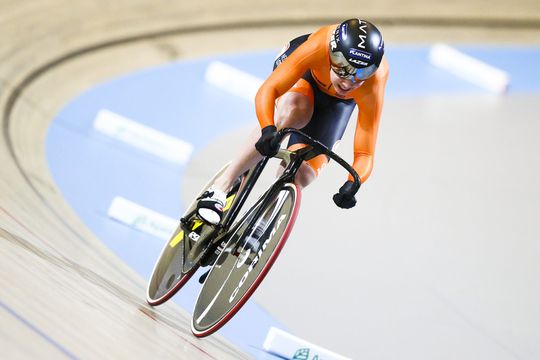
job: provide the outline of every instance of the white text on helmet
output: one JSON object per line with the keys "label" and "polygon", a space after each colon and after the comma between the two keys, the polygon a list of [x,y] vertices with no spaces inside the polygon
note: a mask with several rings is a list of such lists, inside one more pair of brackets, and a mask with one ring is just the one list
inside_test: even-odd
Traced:
{"label": "white text on helmet", "polygon": [[359,35],[360,41],[361,41],[358,45],[359,48],[365,49],[365,43],[367,35],[367,29],[366,31],[367,24],[361,22],[360,25],[359,29],[363,31],[365,35]]}

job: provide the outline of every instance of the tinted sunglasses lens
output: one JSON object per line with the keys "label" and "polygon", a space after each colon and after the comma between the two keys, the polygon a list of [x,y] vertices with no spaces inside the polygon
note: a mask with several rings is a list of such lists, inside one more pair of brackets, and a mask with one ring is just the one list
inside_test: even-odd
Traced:
{"label": "tinted sunglasses lens", "polygon": [[359,81],[365,80],[372,76],[375,72],[377,70],[377,66],[374,64],[370,65],[370,66],[356,70],[355,77],[356,80]]}

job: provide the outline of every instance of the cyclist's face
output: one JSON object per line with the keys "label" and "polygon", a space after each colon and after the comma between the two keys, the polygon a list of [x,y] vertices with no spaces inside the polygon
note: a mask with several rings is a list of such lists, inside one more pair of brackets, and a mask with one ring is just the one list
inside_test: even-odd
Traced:
{"label": "cyclist's face", "polygon": [[339,96],[345,96],[352,91],[360,87],[365,81],[357,81],[353,82],[350,76],[344,73],[337,68],[332,66],[330,70],[330,79],[336,91]]}

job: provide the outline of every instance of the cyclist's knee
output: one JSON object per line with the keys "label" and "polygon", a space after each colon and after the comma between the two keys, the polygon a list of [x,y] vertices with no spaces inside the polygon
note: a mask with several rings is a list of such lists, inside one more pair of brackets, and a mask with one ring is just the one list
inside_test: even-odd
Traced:
{"label": "cyclist's knee", "polygon": [[311,166],[304,162],[301,166],[296,175],[295,180],[295,184],[301,187],[301,188],[305,188],[317,178],[317,173]]}
{"label": "cyclist's knee", "polygon": [[313,105],[307,97],[301,94],[295,93],[288,93],[287,96],[280,100],[277,107],[276,117],[276,121],[278,128],[290,127],[297,128],[303,128],[309,121],[313,113]]}

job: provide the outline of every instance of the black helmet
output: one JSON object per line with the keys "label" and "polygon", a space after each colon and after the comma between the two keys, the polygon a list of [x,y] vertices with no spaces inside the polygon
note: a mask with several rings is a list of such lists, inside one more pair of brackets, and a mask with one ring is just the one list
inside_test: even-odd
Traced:
{"label": "black helmet", "polygon": [[330,40],[329,47],[330,58],[332,67],[340,76],[344,77],[349,76],[353,80],[365,80],[374,74],[381,62],[384,52],[384,43],[383,38],[379,30],[374,25],[367,21],[358,19],[349,19],[337,26]]}

